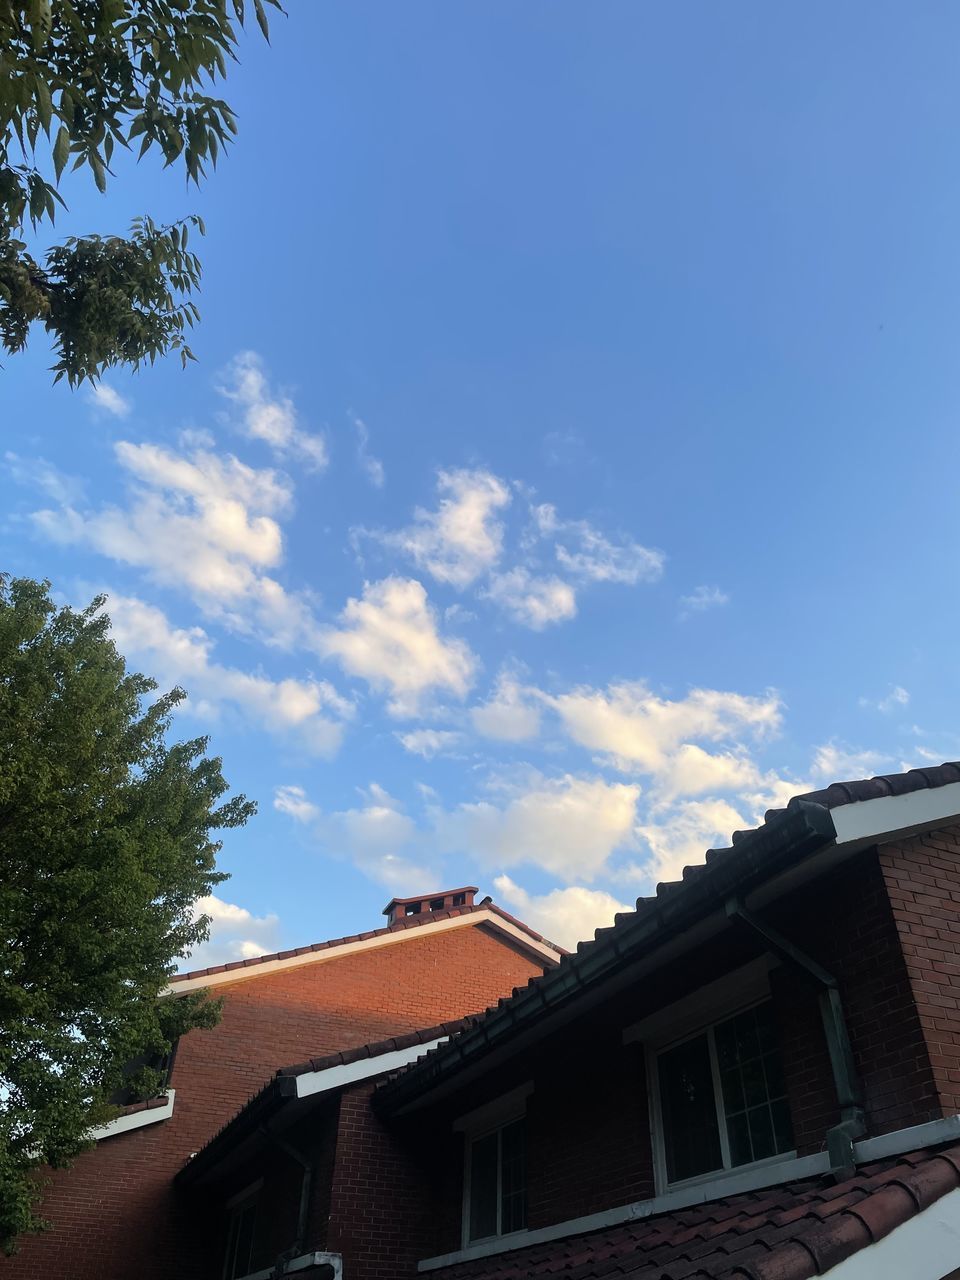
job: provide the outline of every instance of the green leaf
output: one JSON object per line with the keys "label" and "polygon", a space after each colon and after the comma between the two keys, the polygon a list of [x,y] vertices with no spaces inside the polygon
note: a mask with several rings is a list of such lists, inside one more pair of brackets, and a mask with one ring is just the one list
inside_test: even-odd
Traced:
{"label": "green leaf", "polygon": [[66,127],[61,125],[58,131],[53,152],[53,157],[57,181],[59,181],[69,155],[70,141],[70,136]]}

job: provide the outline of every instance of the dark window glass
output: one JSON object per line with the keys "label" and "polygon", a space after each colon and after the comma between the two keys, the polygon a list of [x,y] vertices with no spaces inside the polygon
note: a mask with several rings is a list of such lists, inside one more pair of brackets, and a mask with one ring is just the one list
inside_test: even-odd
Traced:
{"label": "dark window glass", "polygon": [[501,1235],[522,1229],[526,1224],[525,1123],[522,1119],[501,1129]]}
{"label": "dark window glass", "polygon": [[498,1167],[499,1133],[495,1132],[482,1138],[474,1140],[471,1147],[470,1184],[470,1222],[469,1239],[474,1240],[496,1235],[498,1211]]}
{"label": "dark window glass", "polygon": [[780,1154],[793,1149],[793,1136],[780,1057],[777,1047],[775,1023],[771,1004],[765,1003],[717,1026],[714,1031],[717,1057],[720,1070],[731,1165],[736,1166]]}
{"label": "dark window glass", "polygon": [[225,1272],[226,1280],[232,1280],[250,1274],[253,1269],[252,1260],[256,1219],[256,1201],[249,1200],[233,1209],[230,1221]]}
{"label": "dark window glass", "polygon": [[703,1034],[661,1054],[658,1063],[659,1087],[668,1181],[672,1182],[709,1172],[723,1166],[708,1038]]}

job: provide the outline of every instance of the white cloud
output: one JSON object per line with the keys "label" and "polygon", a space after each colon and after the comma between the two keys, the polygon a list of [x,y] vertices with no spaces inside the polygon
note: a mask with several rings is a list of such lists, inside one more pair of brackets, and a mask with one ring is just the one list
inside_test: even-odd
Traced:
{"label": "white cloud", "polygon": [[540,712],[538,706],[528,698],[527,694],[516,678],[508,672],[500,672],[493,694],[488,701],[473,708],[470,713],[473,728],[482,736],[503,741],[520,742],[536,737],[540,728]]}
{"label": "white cloud", "polygon": [[757,819],[752,815],[743,813],[742,808],[726,799],[713,797],[700,800],[690,800],[674,809],[660,821],[649,820],[638,824],[636,832],[649,848],[650,860],[629,869],[626,875],[652,883],[679,879],[685,866],[702,864],[707,850],[712,847],[728,847],[734,830],[751,828]]}
{"label": "white cloud", "polygon": [[436,755],[450,750],[461,742],[463,736],[455,731],[425,728],[395,735],[406,751],[429,760]]}
{"label": "white cloud", "polygon": [[369,452],[369,431],[364,421],[357,417],[353,417],[353,426],[357,436],[357,458],[360,466],[373,486],[377,488],[382,488],[385,482],[385,472],[383,463]]}
{"label": "white cloud", "polygon": [[614,543],[586,520],[561,520],[552,504],[542,504],[533,508],[533,516],[540,536],[554,540],[554,554],[561,565],[576,576],[589,581],[634,585],[639,582],[654,582],[662,576],[665,560],[664,552],[644,546],[625,536]]}
{"label": "white cloud", "polygon": [[683,699],[671,700],[658,697],[642,682],[623,682],[603,690],[585,687],[555,696],[540,694],[542,700],[559,714],[569,736],[580,745],[603,754],[623,770],[656,773],[671,765],[673,756],[685,744],[699,739],[711,742],[732,741],[742,734],[761,738],[778,730],[781,719],[781,703],[774,693],[759,697],[707,689],[693,689]]}
{"label": "white cloud", "polygon": [[910,694],[904,687],[896,685],[891,687],[889,693],[877,701],[862,696],[859,700],[860,707],[875,709],[883,713],[888,713],[902,707],[906,707],[910,701]]}
{"label": "white cloud", "polygon": [[633,910],[633,904],[624,904],[607,892],[578,886],[555,889],[542,895],[531,894],[518,885],[506,874],[495,877],[494,884],[498,896],[535,930],[560,945],[572,950],[579,941],[591,938],[596,929],[613,924],[615,914]]}
{"label": "white cloud", "polygon": [[525,787],[515,787],[504,805],[485,801],[462,804],[452,811],[433,814],[440,844],[445,851],[466,853],[489,865],[503,867],[531,863],[569,882],[576,880],[592,881],[606,866],[614,851],[631,846],[639,786],[568,775],[555,779],[537,778]]}
{"label": "white cloud", "polygon": [[435,867],[417,860],[423,852],[423,841],[414,821],[402,811],[397,801],[381,787],[373,783],[360,792],[363,802],[360,806],[327,814],[311,803],[300,787],[282,787],[276,789],[274,805],[297,821],[308,824],[320,849],[329,856],[346,857],[366,875],[406,896],[435,887],[441,879]]}
{"label": "white cloud", "polygon": [[271,953],[277,949],[278,917],[274,914],[258,917],[245,908],[226,901],[214,894],[198,899],[194,904],[194,918],[204,915],[210,917],[210,935],[207,941],[201,944],[181,964],[181,971],[200,969]]}
{"label": "white cloud", "polygon": [[575,590],[568,584],[555,576],[536,577],[523,567],[517,567],[505,573],[492,576],[488,587],[482,594],[500,607],[515,621],[534,630],[541,630],[552,624],[568,620],[576,616],[577,611]]}
{"label": "white cloud", "polygon": [[419,508],[415,511],[413,523],[397,532],[374,534],[385,545],[400,551],[437,580],[462,589],[493,568],[502,554],[503,528],[495,513],[509,504],[511,497],[507,483],[487,471],[462,469],[438,472],[437,486],[440,497],[437,509],[432,511]]}
{"label": "white cloud", "polygon": [[291,817],[296,821],[303,823],[308,823],[320,817],[320,809],[308,799],[306,792],[301,786],[291,784],[275,787],[273,807]]}
{"label": "white cloud", "polygon": [[832,741],[817,747],[812,766],[813,775],[822,782],[829,783],[864,779],[871,777],[892,766],[894,758],[881,752],[851,748],[845,744]]}
{"label": "white cloud", "polygon": [[682,620],[692,614],[705,612],[711,609],[727,605],[730,601],[730,596],[717,586],[701,585],[694,588],[691,593],[680,597],[681,612],[680,616]]}
{"label": "white cloud", "polygon": [[121,441],[115,447],[116,459],[130,479],[129,504],[82,511],[66,503],[57,510],[36,510],[31,518],[38,531],[60,544],[83,543],[116,561],[143,569],[154,582],[187,591],[207,615],[221,618],[240,630],[257,630],[271,641],[287,647],[312,637],[314,625],[308,600],[287,593],[269,572],[281,564],[284,540],[276,516],[287,511],[293,502],[289,480],[270,469],[255,470],[231,455],[221,456],[200,448],[182,454],[159,446]]}
{"label": "white cloud", "polygon": [[117,418],[126,418],[132,410],[132,402],[126,398],[106,383],[100,381],[95,383],[87,383],[86,394],[88,400],[95,410],[105,412]]}
{"label": "white cloud", "polygon": [[55,501],[66,505],[83,500],[84,486],[80,479],[65,474],[54,465],[42,457],[24,457],[8,450],[4,456],[8,471],[14,481],[18,484],[44,493]]}
{"label": "white cloud", "polygon": [[419,581],[392,577],[365,586],[361,599],[351,598],[340,615],[341,627],[326,629],[319,642],[323,651],[338,660],[345,671],[390,694],[389,712],[397,717],[418,714],[424,695],[431,690],[444,690],[460,698],[466,695],[472,683],[477,660],[465,642],[456,638],[444,639],[438,632],[436,615],[428,603],[426,591]]}
{"label": "white cloud", "polygon": [[320,471],[328,464],[327,446],[322,436],[304,431],[298,425],[297,413],[292,400],[271,391],[261,358],[255,352],[247,351],[237,355],[227,368],[223,384],[218,388],[225,397],[239,407],[244,431],[251,438],[265,441],[277,454],[298,458],[311,470]]}
{"label": "white cloud", "polygon": [[159,609],[136,598],[111,594],[106,605],[116,645],[132,665],[140,665],[163,686],[179,684],[187,689],[191,707],[199,716],[216,716],[224,708],[232,708],[254,726],[281,737],[289,737],[307,751],[325,757],[333,756],[341,742],[344,721],[353,709],[326,681],[287,678],[278,680],[216,663],[212,658],[213,642],[201,628],[176,629]]}

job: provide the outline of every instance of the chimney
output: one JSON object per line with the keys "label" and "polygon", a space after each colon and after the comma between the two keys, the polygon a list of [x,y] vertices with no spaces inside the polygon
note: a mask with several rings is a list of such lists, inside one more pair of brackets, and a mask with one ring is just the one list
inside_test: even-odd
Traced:
{"label": "chimney", "polygon": [[437,912],[472,906],[478,889],[475,885],[456,888],[408,898],[393,898],[383,910],[389,927],[409,917],[427,915]]}

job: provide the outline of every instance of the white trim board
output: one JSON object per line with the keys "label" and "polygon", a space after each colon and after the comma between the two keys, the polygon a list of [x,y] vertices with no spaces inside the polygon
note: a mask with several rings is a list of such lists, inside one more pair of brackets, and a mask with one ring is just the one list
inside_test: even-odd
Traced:
{"label": "white trim board", "polygon": [[[759,1164],[688,1184],[646,1200],[527,1231],[422,1260],[418,1264],[418,1272],[425,1272],[472,1259],[485,1257],[586,1233],[734,1195],[820,1175],[829,1171],[830,1161],[826,1151],[803,1157],[772,1163]],[[854,1147],[855,1162],[862,1163],[950,1141],[960,1136],[960,1114],[857,1142]],[[851,1273],[849,1277],[830,1271],[831,1280],[886,1280],[886,1274]],[[927,1280],[926,1276],[908,1269],[896,1274],[895,1280]],[[960,1249],[959,1245],[952,1266],[960,1266]],[[949,1269],[929,1280],[945,1280]]]}
{"label": "white trim board", "polygon": [[885,796],[838,806],[831,809],[838,845],[873,842],[881,838],[885,842],[953,821],[960,822],[960,782],[893,796]]}
{"label": "white trim board", "polygon": [[120,1116],[104,1125],[91,1129],[88,1136],[95,1141],[101,1141],[108,1138],[168,1119],[173,1115],[175,1100],[175,1090],[171,1088],[164,1091],[166,1101],[163,1106],[148,1108]]}
{"label": "white trim board", "polygon": [[174,996],[192,991],[256,978],[291,968],[334,960],[346,955],[397,944],[452,929],[486,924],[506,935],[529,952],[556,962],[560,960],[560,953],[547,943],[540,942],[492,911],[483,910],[465,915],[398,930],[365,939],[359,939],[319,950],[249,965],[213,974],[197,976],[170,984],[161,994]]}
{"label": "white trim board", "polygon": [[[333,1267],[334,1275],[334,1280],[341,1280],[342,1274],[342,1255],[338,1253],[316,1251],[288,1260],[284,1266],[283,1274],[293,1273],[320,1265],[327,1264]],[[249,1273],[239,1280],[269,1280],[278,1275],[277,1265],[260,1270],[255,1273]]]}
{"label": "white trim board", "polygon": [[914,1216],[879,1241],[862,1249],[825,1273],[832,1280],[947,1280],[960,1265],[960,1189],[954,1189]]}
{"label": "white trim board", "polygon": [[296,1076],[296,1095],[298,1099],[333,1090],[358,1081],[381,1075],[411,1064],[431,1050],[448,1040],[447,1035],[428,1042],[420,1043],[401,1050],[394,1050],[346,1064],[342,1064]]}

